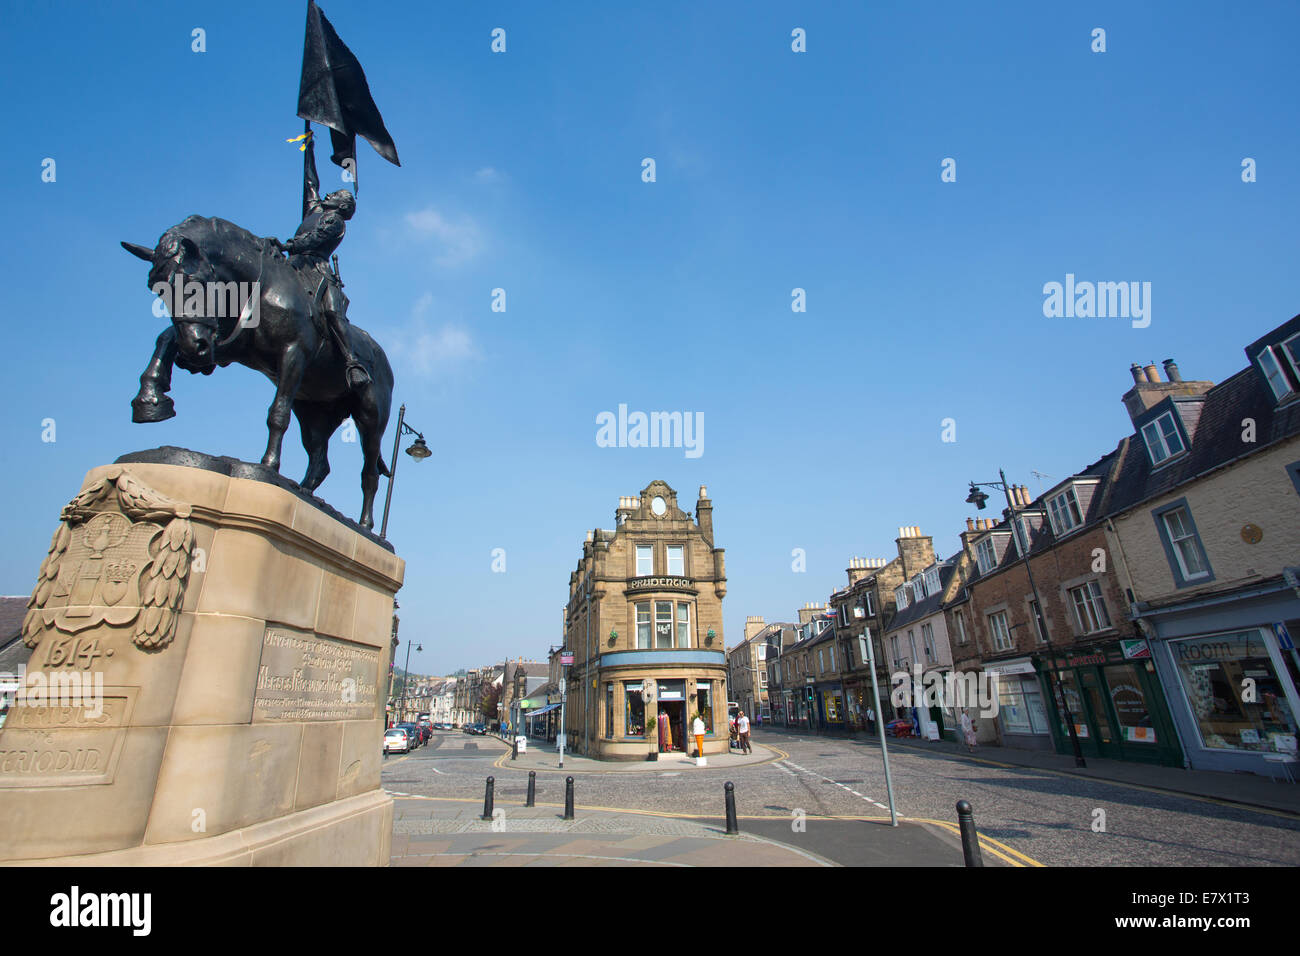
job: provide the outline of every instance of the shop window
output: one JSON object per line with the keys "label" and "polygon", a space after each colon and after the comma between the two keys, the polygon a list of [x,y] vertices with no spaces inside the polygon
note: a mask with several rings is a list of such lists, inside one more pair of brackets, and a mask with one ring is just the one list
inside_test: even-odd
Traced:
{"label": "shop window", "polygon": [[1047,734],[1048,726],[1041,693],[1035,683],[1024,680],[1017,675],[999,676],[996,683],[999,703],[998,716],[1005,732],[1017,734]]}
{"label": "shop window", "polygon": [[606,683],[606,704],[605,727],[605,735],[612,738],[615,734],[615,722],[614,683]]}
{"label": "shop window", "polygon": [[1119,732],[1124,743],[1158,743],[1150,711],[1137,669],[1133,664],[1107,666],[1104,670],[1107,690],[1119,722]]}
{"label": "shop window", "polygon": [[637,603],[636,609],[637,649],[650,649],[651,645],[651,630],[650,603]]}
{"label": "shop window", "polygon": [[1245,751],[1273,751],[1294,748],[1298,724],[1287,698],[1287,675],[1277,675],[1265,644],[1264,632],[1254,629],[1233,633],[1169,641],[1169,648],[1203,744],[1210,749]]}
{"label": "shop window", "polygon": [[642,682],[625,683],[625,732],[627,736],[645,736],[645,708]]}
{"label": "shop window", "polygon": [[696,694],[696,712],[704,724],[706,735],[714,732],[711,686],[708,682],[697,683]]}

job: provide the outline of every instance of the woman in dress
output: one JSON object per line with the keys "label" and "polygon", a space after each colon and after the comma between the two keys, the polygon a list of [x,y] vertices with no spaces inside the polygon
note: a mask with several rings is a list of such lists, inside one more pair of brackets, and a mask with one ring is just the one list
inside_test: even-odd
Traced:
{"label": "woman in dress", "polygon": [[977,745],[977,735],[971,718],[967,710],[963,709],[960,718],[960,725],[969,752],[974,752]]}

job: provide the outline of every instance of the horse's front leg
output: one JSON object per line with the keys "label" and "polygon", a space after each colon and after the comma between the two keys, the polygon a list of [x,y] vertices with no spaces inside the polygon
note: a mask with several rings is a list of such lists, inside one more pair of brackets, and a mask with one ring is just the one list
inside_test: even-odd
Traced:
{"label": "horse's front leg", "polygon": [[140,377],[140,390],[132,402],[132,421],[138,423],[161,422],[175,416],[174,403],[165,393],[170,390],[172,369],[177,350],[175,326],[170,324],[157,338],[154,352],[150,362]]}
{"label": "horse's front leg", "polygon": [[287,347],[281,358],[275,399],[270,408],[267,421],[269,436],[266,452],[262,459],[262,464],[278,471],[280,463],[283,438],[289,424],[293,405],[303,376],[308,364],[308,355],[297,343]]}

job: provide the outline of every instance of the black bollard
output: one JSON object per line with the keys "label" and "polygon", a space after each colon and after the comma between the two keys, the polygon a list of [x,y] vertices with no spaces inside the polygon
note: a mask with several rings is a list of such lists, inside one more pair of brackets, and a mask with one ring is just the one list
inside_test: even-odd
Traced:
{"label": "black bollard", "polygon": [[493,820],[494,798],[494,777],[488,776],[486,782],[484,808],[483,814],[481,819],[486,820]]}
{"label": "black bollard", "polygon": [[535,793],[536,773],[530,770],[528,779],[527,794],[525,807],[535,807]]}
{"label": "black bollard", "polygon": [[565,810],[563,820],[574,820],[574,778],[569,775],[566,779]]}
{"label": "black bollard", "polygon": [[725,793],[726,835],[735,835],[739,833],[735,804],[734,785],[732,782],[727,782],[724,789]]}
{"label": "black bollard", "polygon": [[515,737],[512,747],[512,753],[511,760],[517,760],[518,752],[518,739],[519,738]]}
{"label": "black bollard", "polygon": [[983,863],[971,805],[966,800],[959,800],[956,805],[961,834],[963,853],[966,867],[983,867]]}

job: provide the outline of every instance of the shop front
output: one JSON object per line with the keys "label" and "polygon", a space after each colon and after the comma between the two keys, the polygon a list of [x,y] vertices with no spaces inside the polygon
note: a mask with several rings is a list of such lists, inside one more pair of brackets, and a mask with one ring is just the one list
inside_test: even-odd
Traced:
{"label": "shop front", "polygon": [[1300,712],[1300,664],[1295,647],[1295,636],[1300,633],[1300,596],[1283,579],[1279,579],[1231,592],[1144,611],[1143,615],[1157,672],[1189,767],[1196,769],[1251,772],[1265,776],[1282,777],[1280,762],[1295,760]]}
{"label": "shop front", "polygon": [[[1067,702],[1083,755],[1182,767],[1183,753],[1147,641],[1138,638],[1108,642],[1091,648],[1058,654],[1053,661],[1055,678],[1049,699],[1053,724],[1053,742],[1058,753],[1074,753],[1065,716]],[[1043,660],[1045,682],[1049,661]]]}
{"label": "shop front", "polygon": [[[996,675],[997,699],[997,714],[996,719],[1000,741],[1003,746],[1020,749],[1051,750],[1053,745],[1043,691],[1034,662],[1028,658],[988,664],[985,668],[991,686]],[[972,706],[970,715],[975,716],[977,712]],[[959,715],[954,714],[954,720],[959,720]]]}
{"label": "shop front", "polygon": [[644,760],[657,759],[660,754],[696,755],[691,731],[697,715],[705,726],[704,755],[728,753],[728,729],[726,709],[726,666],[724,653],[704,650],[617,651],[601,655],[597,683],[601,690],[600,732],[594,756],[600,759]]}

